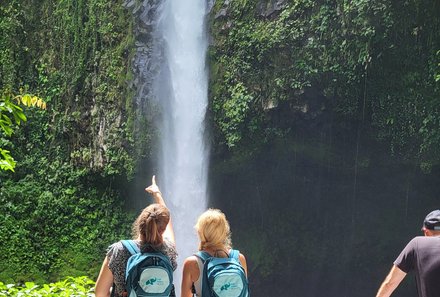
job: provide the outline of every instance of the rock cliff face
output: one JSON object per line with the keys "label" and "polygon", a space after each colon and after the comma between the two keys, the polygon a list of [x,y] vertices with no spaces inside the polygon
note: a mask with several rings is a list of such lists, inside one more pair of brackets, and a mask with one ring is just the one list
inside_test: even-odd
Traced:
{"label": "rock cliff face", "polygon": [[[430,122],[428,114],[421,111],[435,99],[429,93],[439,91],[433,80],[422,86],[416,77],[432,76],[431,62],[440,46],[440,37],[435,28],[439,14],[431,12],[438,4],[415,4],[431,21],[422,20],[409,11],[409,7],[395,7],[392,3],[351,1],[344,4],[312,1],[243,0],[239,1],[216,1],[211,15],[210,82],[210,116],[213,134],[213,152],[210,171],[211,205],[222,208],[231,220],[234,245],[246,254],[250,270],[251,290],[255,296],[371,296],[391,263],[405,238],[416,235],[421,218],[434,206],[438,190],[428,184],[438,179],[438,163],[431,153],[424,153],[424,142],[433,143],[418,132],[423,131],[423,120]],[[426,30],[416,47],[411,41],[410,26],[418,27],[422,22]],[[428,175],[424,163],[428,158],[433,170]],[[415,74],[403,79],[402,72]],[[412,54],[419,50],[424,53],[416,57]],[[434,34],[438,40],[433,43],[429,41]],[[403,219],[405,227],[394,223]],[[413,89],[418,89],[420,93],[411,95]],[[410,289],[402,295],[412,296]],[[406,40],[404,48],[398,39]],[[399,57],[407,57],[402,65]]]}
{"label": "rock cliff face", "polygon": [[257,6],[257,10],[260,16],[265,17],[269,17],[275,14],[280,12],[286,6],[287,2],[286,0],[268,0],[270,1],[264,0],[262,0],[258,2]]}
{"label": "rock cliff face", "polygon": [[1,64],[9,67],[2,68],[0,78],[0,89],[10,89],[17,92],[21,88],[28,88],[29,92],[37,94],[46,99],[49,107],[48,123],[35,122],[35,126],[48,127],[41,134],[50,139],[51,148],[57,147],[66,160],[76,166],[101,171],[115,172],[132,171],[133,161],[129,156],[132,151],[132,135],[130,122],[133,118],[131,96],[127,83],[130,79],[129,60],[132,44],[131,20],[128,13],[121,5],[113,7],[108,3],[101,1],[69,1],[59,2],[44,0],[35,7],[16,1],[12,1],[2,6],[2,24],[7,28],[0,41]]}
{"label": "rock cliff face", "polygon": [[139,107],[144,109],[146,103],[152,96],[153,84],[163,62],[163,44],[162,37],[157,34],[159,23],[160,12],[163,6],[164,1],[127,1],[123,4],[132,14],[134,26],[133,31],[135,41],[134,55],[132,59],[132,69],[134,73],[133,80],[130,82],[132,87],[136,90],[135,99]]}

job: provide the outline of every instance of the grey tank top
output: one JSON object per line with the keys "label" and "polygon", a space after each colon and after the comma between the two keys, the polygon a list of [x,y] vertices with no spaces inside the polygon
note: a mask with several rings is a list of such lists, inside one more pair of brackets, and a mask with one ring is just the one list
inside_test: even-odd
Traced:
{"label": "grey tank top", "polygon": [[196,256],[197,261],[199,269],[199,275],[198,279],[194,282],[194,285],[196,297],[200,297],[201,295],[202,279],[204,268],[204,266],[202,260],[198,257]]}

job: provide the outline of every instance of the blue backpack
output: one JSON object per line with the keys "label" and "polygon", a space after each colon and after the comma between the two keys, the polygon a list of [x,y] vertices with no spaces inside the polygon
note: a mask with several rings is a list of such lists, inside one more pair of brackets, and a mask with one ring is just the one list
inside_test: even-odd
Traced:
{"label": "blue backpack", "polygon": [[241,265],[239,259],[239,250],[231,250],[228,258],[221,258],[213,257],[204,251],[200,251],[194,255],[198,257],[202,260],[204,267],[202,278],[202,288],[201,297],[250,297],[248,282],[244,269]]}
{"label": "blue backpack", "polygon": [[126,249],[130,252],[131,256],[127,262],[125,278],[127,297],[145,297],[152,296],[156,297],[163,296],[174,296],[173,277],[173,269],[169,258],[165,255],[159,252],[141,252],[136,243],[132,240],[123,240],[122,242]]}

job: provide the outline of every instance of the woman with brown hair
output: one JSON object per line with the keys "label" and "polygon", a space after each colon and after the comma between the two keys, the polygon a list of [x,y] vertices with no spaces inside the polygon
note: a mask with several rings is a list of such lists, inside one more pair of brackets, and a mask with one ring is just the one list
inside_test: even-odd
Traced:
{"label": "woman with brown hair", "polygon": [[[199,253],[193,256],[187,257],[184,263],[181,290],[181,297],[189,297],[193,296],[193,293],[198,297],[202,295],[202,278],[204,271],[204,265],[202,257],[196,256],[201,253],[206,255],[207,257],[220,258],[229,258],[233,254],[237,254],[238,261],[244,271],[246,279],[247,277],[247,266],[245,256],[232,248],[230,226],[224,213],[217,209],[209,209],[200,216],[195,226],[199,239]],[[202,296],[207,296],[205,292]]]}
{"label": "woman with brown hair", "polygon": [[[166,206],[161,193],[155,181],[155,176],[153,176],[151,185],[144,190],[153,196],[155,203],[150,205],[143,210],[136,220],[133,225],[134,242],[141,251],[152,250],[159,252],[165,255],[169,258],[174,271],[177,267],[176,259],[177,255],[175,244],[175,239],[170,217],[170,212]],[[111,245],[108,250],[100,271],[95,288],[95,293],[96,297],[107,297],[111,295],[117,297],[123,297],[125,290],[125,273],[128,260],[132,254],[126,249],[121,240]]]}

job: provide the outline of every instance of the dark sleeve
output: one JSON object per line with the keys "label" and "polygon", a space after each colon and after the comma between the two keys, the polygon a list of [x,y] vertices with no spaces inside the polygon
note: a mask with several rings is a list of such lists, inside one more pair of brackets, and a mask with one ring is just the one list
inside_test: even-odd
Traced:
{"label": "dark sleeve", "polygon": [[402,251],[395,261],[394,260],[394,265],[395,265],[400,269],[406,273],[410,272],[410,271],[414,270],[415,265],[416,261],[416,257],[415,252],[417,243],[416,238],[413,238]]}
{"label": "dark sleeve", "polygon": [[125,276],[126,264],[130,255],[130,254],[124,247],[121,241],[113,244],[108,248],[107,255],[109,262],[108,266],[111,271],[113,275],[113,279],[116,286],[116,290],[118,295],[122,295],[125,289]]}
{"label": "dark sleeve", "polygon": [[177,268],[177,257],[178,255],[175,244],[167,238],[164,238],[164,253],[169,257],[174,270],[178,269]]}

